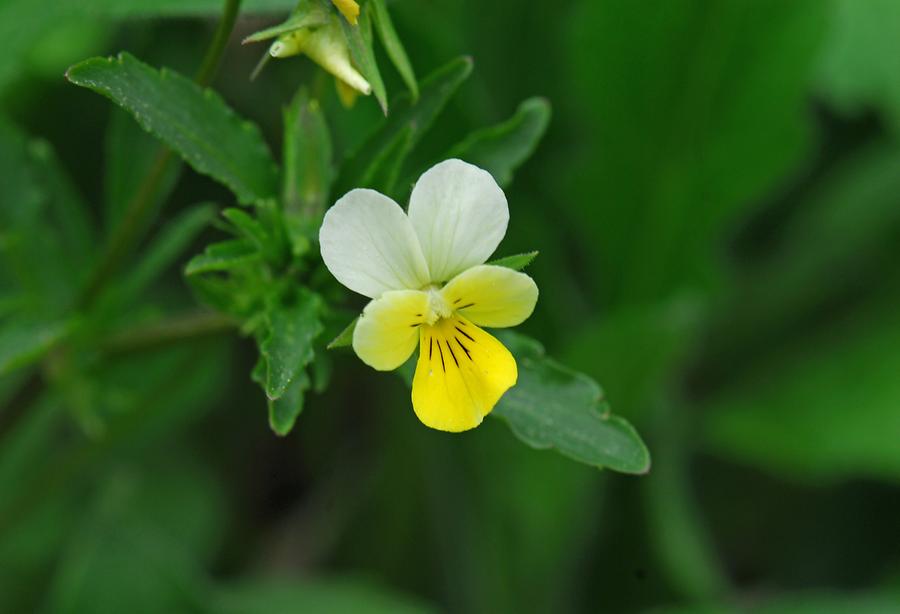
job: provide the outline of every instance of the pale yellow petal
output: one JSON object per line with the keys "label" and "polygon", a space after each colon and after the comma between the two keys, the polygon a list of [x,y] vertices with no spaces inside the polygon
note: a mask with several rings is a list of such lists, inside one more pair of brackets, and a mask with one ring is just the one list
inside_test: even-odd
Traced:
{"label": "pale yellow petal", "polygon": [[360,11],[359,5],[353,0],[332,0],[333,3],[348,21],[351,25],[356,25]]}
{"label": "pale yellow petal", "polygon": [[442,290],[443,298],[449,308],[460,313],[477,325],[489,327],[508,327],[518,325],[530,316],[534,309],[538,296],[538,290],[534,281],[526,274],[504,267],[489,265],[478,265],[470,268],[453,278]]}
{"label": "pale yellow petal", "polygon": [[423,323],[428,304],[428,297],[425,292],[414,290],[398,290],[384,293],[380,298],[371,301],[365,308],[358,321],[353,334],[353,349],[363,362],[376,369],[385,371],[395,369],[402,365],[412,354],[419,338],[419,326]]}
{"label": "pale yellow petal", "polygon": [[515,384],[517,379],[517,367],[514,357],[499,341],[464,318],[454,317],[440,320],[433,326],[421,326],[420,353],[412,386],[412,402],[416,414],[423,424],[435,429],[453,432],[464,431],[478,426],[507,390]]}

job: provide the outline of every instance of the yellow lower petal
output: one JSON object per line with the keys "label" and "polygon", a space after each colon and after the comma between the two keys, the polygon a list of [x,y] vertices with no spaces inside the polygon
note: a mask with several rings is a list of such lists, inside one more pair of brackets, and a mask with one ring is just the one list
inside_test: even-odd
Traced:
{"label": "yellow lower petal", "polygon": [[419,326],[423,324],[428,306],[428,297],[425,292],[414,290],[386,291],[380,298],[372,300],[365,308],[358,321],[354,330],[352,343],[355,352],[364,362],[375,369],[384,371],[396,369],[409,359],[415,349],[416,342],[419,336]]}
{"label": "yellow lower petal", "polygon": [[420,327],[420,352],[412,387],[412,402],[416,414],[424,425],[440,430],[454,432],[464,431],[478,426],[507,390],[515,384],[517,379],[517,367],[514,357],[498,340],[462,317],[456,316],[440,320],[432,326],[424,325]]}

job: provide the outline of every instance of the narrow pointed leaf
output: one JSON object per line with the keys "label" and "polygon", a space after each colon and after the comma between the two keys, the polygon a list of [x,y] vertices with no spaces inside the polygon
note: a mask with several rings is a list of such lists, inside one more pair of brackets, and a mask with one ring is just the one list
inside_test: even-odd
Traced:
{"label": "narrow pointed leaf", "polygon": [[368,4],[363,4],[357,25],[352,25],[343,18],[339,20],[348,44],[353,62],[363,76],[371,85],[373,93],[386,116],[388,112],[388,104],[386,90],[375,57],[371,32],[372,21],[371,12]]}
{"label": "narrow pointed leaf", "polygon": [[332,165],[332,146],[330,134],[320,105],[315,99],[311,99],[305,89],[301,89],[283,114],[284,126],[282,200],[286,218],[314,218],[324,212],[329,195],[334,173]]}
{"label": "narrow pointed leaf", "polygon": [[358,317],[352,320],[326,347],[328,349],[333,349],[351,346],[354,331],[358,321]]}
{"label": "narrow pointed leaf", "polygon": [[489,262],[487,264],[509,268],[518,271],[520,271],[525,268],[536,258],[539,253],[538,250],[500,258]]}
{"label": "narrow pointed leaf", "polygon": [[414,101],[418,99],[419,93],[418,84],[409,58],[397,34],[383,0],[370,0],[370,6],[372,7],[374,24],[380,39],[391,61],[407,86]]}

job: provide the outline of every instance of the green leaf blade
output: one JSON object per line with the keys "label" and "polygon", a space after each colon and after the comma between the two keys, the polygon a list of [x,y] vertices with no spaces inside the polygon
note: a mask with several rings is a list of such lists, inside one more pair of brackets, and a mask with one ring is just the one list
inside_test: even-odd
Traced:
{"label": "green leaf blade", "polygon": [[332,164],[332,141],[321,106],[302,88],[284,111],[284,128],[282,198],[285,216],[294,220],[317,217],[325,210],[334,176]]}
{"label": "green leaf blade", "polygon": [[278,436],[286,436],[293,428],[304,407],[304,397],[311,385],[311,381],[306,371],[302,369],[286,388],[284,394],[278,399],[268,399],[269,426]]}
{"label": "green leaf blade", "polygon": [[370,4],[373,8],[373,20],[380,39],[392,63],[409,89],[413,101],[417,100],[419,95],[419,88],[411,62],[397,34],[383,0],[371,0]]}
{"label": "green leaf blade", "polygon": [[609,414],[600,386],[588,376],[570,370],[545,356],[539,344],[518,334],[507,332],[501,338],[516,356],[519,369],[518,383],[504,395],[491,415],[506,420],[515,435],[526,444],[537,449],[554,449],[573,460],[600,468],[605,467],[622,473],[643,474],[650,470],[650,455],[639,435],[625,419]]}
{"label": "green leaf blade", "polygon": [[372,20],[369,4],[362,4],[357,25],[351,25],[345,18],[339,18],[354,64],[372,87],[372,91],[384,114],[388,115],[388,104],[386,90],[376,60],[372,44],[372,38],[371,34]]}
{"label": "green leaf blade", "polygon": [[102,94],[129,112],[143,128],[167,144],[198,172],[209,176],[229,188],[242,204],[252,204],[276,194],[277,168],[258,128],[240,117],[214,92],[203,89],[179,74],[166,70],[157,70],[126,53],[122,53],[116,58],[91,58],[71,67],[65,75],[70,82]]}
{"label": "green leaf blade", "polygon": [[326,349],[334,349],[351,346],[354,332],[359,319],[358,317],[352,320],[326,347]]}

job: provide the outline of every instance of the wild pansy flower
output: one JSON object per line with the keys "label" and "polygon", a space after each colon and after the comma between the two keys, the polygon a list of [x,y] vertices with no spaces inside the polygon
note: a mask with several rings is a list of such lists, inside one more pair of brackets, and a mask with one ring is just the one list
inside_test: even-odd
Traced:
{"label": "wild pansy flower", "polygon": [[506,233],[509,215],[505,194],[487,171],[453,158],[436,165],[423,174],[413,188],[407,213],[391,198],[369,189],[356,189],[347,193],[327,211],[320,232],[321,253],[326,267],[345,287],[372,299],[361,314],[353,334],[353,350],[368,366],[385,371],[396,369],[407,361],[419,344],[419,355],[412,387],[412,404],[417,417],[427,426],[440,430],[458,432],[476,427],[517,379],[517,365],[509,350],[480,327],[500,328],[518,325],[530,316],[538,298],[538,287],[528,275],[503,267],[485,264]]}

